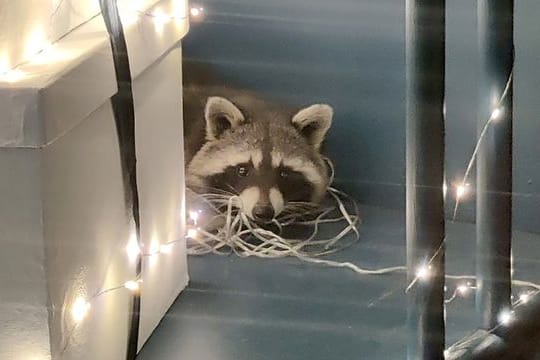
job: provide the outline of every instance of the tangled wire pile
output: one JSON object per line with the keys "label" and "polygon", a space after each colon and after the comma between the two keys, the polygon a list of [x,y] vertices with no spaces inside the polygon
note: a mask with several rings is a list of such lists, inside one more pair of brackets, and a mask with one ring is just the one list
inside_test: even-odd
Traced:
{"label": "tangled wire pile", "polygon": [[[202,255],[211,253],[221,255],[235,254],[241,257],[280,258],[292,256],[304,261],[336,267],[345,267],[362,274],[383,274],[405,270],[400,266],[376,270],[363,269],[349,262],[336,262],[319,258],[321,257],[342,250],[359,240],[358,226],[361,222],[359,216],[359,210],[355,201],[345,193],[332,187],[334,169],[330,160],[326,159],[331,173],[330,184],[327,190],[328,197],[331,203],[320,205],[307,202],[290,202],[279,216],[270,223],[263,226],[251,220],[242,210],[242,205],[235,194],[222,191],[217,191],[200,195],[190,191],[191,203],[198,203],[205,211],[198,210],[197,230],[188,235],[188,255]],[[343,224],[334,236],[320,239],[321,225],[330,223]],[[201,220],[204,214],[206,219]]]}
{"label": "tangled wire pile", "polygon": [[[189,237],[188,250],[191,255],[198,255],[213,253],[226,255],[234,252],[241,257],[254,256],[269,258],[277,258],[289,256],[304,257],[308,256],[315,257],[326,255],[344,248],[359,239],[359,233],[357,227],[359,221],[357,204],[345,194],[333,188],[329,188],[328,193],[336,202],[338,206],[320,207],[310,203],[292,203],[282,212],[280,216],[264,227],[248,218],[242,210],[238,197],[221,194],[208,194],[196,195],[202,204],[213,214],[204,227],[197,227],[197,235]],[[326,239],[316,239],[321,224],[328,223],[336,223],[344,220],[344,226],[336,236]],[[310,228],[309,234],[302,238],[288,238],[285,234],[293,228],[298,231]],[[354,210],[353,214],[349,213],[343,200],[348,201]],[[350,233],[355,236],[342,242]]]}

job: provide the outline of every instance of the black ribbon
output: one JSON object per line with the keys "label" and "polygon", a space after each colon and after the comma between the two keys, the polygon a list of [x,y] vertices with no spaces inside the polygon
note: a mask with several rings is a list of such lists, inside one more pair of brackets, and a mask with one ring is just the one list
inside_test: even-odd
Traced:
{"label": "black ribbon", "polygon": [[[115,120],[118,138],[124,189],[125,204],[135,225],[137,240],[140,240],[140,221],[136,163],[135,126],[134,104],[132,88],[132,81],[127,46],[116,0],[100,0],[100,7],[109,36],[111,45],[117,81],[118,91],[111,99],[111,103]],[[127,360],[134,360],[137,354],[140,317],[140,293],[134,292],[132,300],[132,307],[127,346]],[[140,254],[136,261],[136,277],[140,276],[142,268],[142,259]]]}

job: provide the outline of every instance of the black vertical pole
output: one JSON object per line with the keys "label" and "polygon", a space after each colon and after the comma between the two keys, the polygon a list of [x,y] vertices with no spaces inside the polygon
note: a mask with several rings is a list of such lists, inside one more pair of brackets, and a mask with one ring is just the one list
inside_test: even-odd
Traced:
{"label": "black vertical pole", "polygon": [[[112,108],[115,119],[117,133],[118,137],[126,208],[134,223],[137,240],[140,241],[140,218],[136,163],[135,120],[135,115],[131,73],[127,45],[125,38],[116,0],[100,0],[100,5],[103,17],[109,36],[115,69],[118,91],[111,99]],[[129,326],[126,360],[134,360],[137,356],[140,319],[141,298],[140,293],[136,292],[132,296],[131,315]],[[136,278],[140,277],[142,269],[142,258],[140,254],[136,260]]]}
{"label": "black vertical pole", "polygon": [[[478,46],[479,50],[478,93],[478,127],[483,128],[495,109],[501,109],[497,119],[492,120],[479,148],[477,163],[477,283],[477,309],[483,328],[490,329],[496,325],[498,314],[505,308],[510,307],[511,279],[511,203],[512,181],[512,116],[513,106],[511,77],[514,58],[513,35],[514,0],[478,0]],[[498,103],[507,87],[507,92],[499,105]]]}
{"label": "black vertical pole", "polygon": [[[407,203],[406,222],[408,281],[415,284],[408,290],[408,360],[435,360],[444,358],[443,354],[445,343],[444,308],[444,210],[443,195],[444,165],[444,117],[443,113],[445,76],[445,0],[406,0],[406,104],[407,108],[406,131],[406,199]],[[424,279],[417,279],[417,272],[420,266],[429,266],[429,276]]]}

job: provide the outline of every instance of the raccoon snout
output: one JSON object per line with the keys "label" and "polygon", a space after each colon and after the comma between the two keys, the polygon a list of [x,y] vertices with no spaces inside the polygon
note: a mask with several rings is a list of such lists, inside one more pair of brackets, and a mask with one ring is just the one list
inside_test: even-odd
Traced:
{"label": "raccoon snout", "polygon": [[275,214],[274,211],[273,207],[270,205],[258,205],[254,207],[252,211],[252,215],[255,221],[266,222],[270,222],[273,218]]}

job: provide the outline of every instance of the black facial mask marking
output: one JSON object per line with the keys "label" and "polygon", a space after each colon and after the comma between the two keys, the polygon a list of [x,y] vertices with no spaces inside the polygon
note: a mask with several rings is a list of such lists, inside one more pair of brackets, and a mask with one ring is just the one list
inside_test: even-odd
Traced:
{"label": "black facial mask marking", "polygon": [[208,187],[221,190],[238,195],[247,188],[255,186],[259,188],[266,194],[273,187],[279,189],[283,197],[285,204],[290,201],[299,202],[310,202],[315,187],[307,180],[303,174],[288,167],[282,166],[274,168],[263,166],[256,170],[251,162],[247,162],[225,168],[221,173],[210,176],[207,180]]}
{"label": "black facial mask marking", "polygon": [[283,196],[285,203],[292,201],[310,201],[314,190],[313,186],[305,177],[302,173],[295,171],[290,168],[281,165],[277,170],[278,174],[277,185]]}
{"label": "black facial mask marking", "polygon": [[250,161],[245,163],[242,163],[236,166],[229,166],[221,173],[210,176],[207,180],[210,187],[230,192],[236,195],[240,194],[246,188],[254,185],[255,170],[253,165]]}

